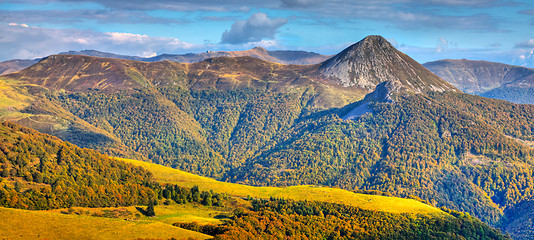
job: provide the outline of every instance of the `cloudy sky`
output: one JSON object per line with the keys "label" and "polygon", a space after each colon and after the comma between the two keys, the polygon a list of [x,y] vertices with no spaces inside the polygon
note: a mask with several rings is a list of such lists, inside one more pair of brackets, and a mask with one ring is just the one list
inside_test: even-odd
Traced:
{"label": "cloudy sky", "polygon": [[312,51],[324,54],[333,54],[369,35],[382,35],[398,48],[421,63],[446,58],[484,60],[534,67],[534,3],[530,0],[327,0],[178,0],[112,0],[0,0],[0,60],[37,58],[65,51],[91,49],[113,53],[148,57],[165,53],[182,53],[224,50],[243,50],[258,46],[273,50],[283,49]]}

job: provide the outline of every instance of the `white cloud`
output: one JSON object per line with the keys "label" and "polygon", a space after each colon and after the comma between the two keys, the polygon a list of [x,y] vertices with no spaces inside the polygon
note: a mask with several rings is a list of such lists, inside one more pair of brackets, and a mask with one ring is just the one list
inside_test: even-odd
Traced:
{"label": "white cloud", "polygon": [[454,42],[448,40],[443,37],[440,37],[437,42],[436,49],[435,51],[438,53],[440,53],[444,51],[449,49],[450,48],[457,48],[458,46],[458,44]]}
{"label": "white cloud", "polygon": [[19,24],[11,23],[0,27],[0,44],[2,47],[0,54],[0,60],[37,58],[72,50],[82,50],[91,49],[119,54],[139,56],[152,56],[158,53],[182,53],[194,51],[196,49],[202,49],[206,46],[188,43],[175,38],[161,37],[153,37],[146,35],[116,32],[103,33],[87,30],[65,29],[56,29],[24,26],[24,24]]}
{"label": "white cloud", "polygon": [[144,53],[140,56],[143,57],[148,58],[157,56],[157,53],[156,52],[152,52],[148,51],[149,52],[142,52]]}
{"label": "white cloud", "polygon": [[29,28],[30,27],[26,24],[11,23],[7,24],[10,26],[20,26],[25,28]]}
{"label": "white cloud", "polygon": [[232,25],[230,30],[227,30],[222,34],[221,43],[238,44],[252,42],[257,42],[266,39],[274,39],[276,33],[278,28],[279,28],[287,23],[287,19],[281,18],[270,18],[264,13],[259,12],[253,14],[245,21],[237,21]]}

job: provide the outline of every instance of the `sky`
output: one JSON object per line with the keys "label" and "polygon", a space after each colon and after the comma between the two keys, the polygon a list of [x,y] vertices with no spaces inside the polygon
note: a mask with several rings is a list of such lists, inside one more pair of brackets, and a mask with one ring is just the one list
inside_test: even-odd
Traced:
{"label": "sky", "polygon": [[335,54],[368,35],[381,35],[402,51],[421,63],[443,59],[460,59],[485,60],[529,67],[534,67],[534,1],[528,0],[355,0],[351,1],[335,0],[326,1],[316,0],[179,0],[112,0],[0,0],[0,61],[15,59],[33,59],[72,50],[95,50],[120,54],[147,57],[163,54],[179,54],[212,51],[245,50],[258,46],[271,50],[301,50],[327,54]]}

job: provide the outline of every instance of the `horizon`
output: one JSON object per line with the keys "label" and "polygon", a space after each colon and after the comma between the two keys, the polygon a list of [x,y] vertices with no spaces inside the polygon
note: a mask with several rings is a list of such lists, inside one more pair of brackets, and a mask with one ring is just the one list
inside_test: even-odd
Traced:
{"label": "horizon", "polygon": [[534,68],[534,3],[524,0],[480,0],[466,1],[444,0],[399,0],[390,2],[294,0],[266,1],[244,1],[240,0],[216,1],[180,1],[158,0],[147,4],[141,1],[65,0],[50,1],[40,0],[9,1],[0,2],[0,31],[2,35],[0,45],[4,50],[0,55],[0,61],[19,59],[33,59],[70,51],[92,50],[128,56],[150,57],[166,54],[200,53],[210,51],[239,51],[262,47],[268,50],[290,50],[314,52],[325,55],[332,55],[370,35],[381,35],[394,46],[420,63],[445,59],[458,59],[481,60]]}

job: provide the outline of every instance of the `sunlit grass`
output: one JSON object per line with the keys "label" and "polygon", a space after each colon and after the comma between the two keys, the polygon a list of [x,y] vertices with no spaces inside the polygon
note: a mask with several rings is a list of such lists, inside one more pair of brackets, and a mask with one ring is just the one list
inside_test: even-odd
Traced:
{"label": "sunlit grass", "polygon": [[144,167],[153,173],[157,181],[164,183],[172,183],[180,186],[187,187],[199,186],[200,190],[212,190],[219,193],[225,193],[231,196],[245,197],[249,196],[255,198],[267,199],[271,197],[282,198],[297,200],[320,201],[335,203],[339,203],[358,207],[369,210],[389,212],[392,213],[421,213],[425,214],[444,213],[440,210],[436,208],[411,199],[407,199],[354,193],[346,190],[336,188],[309,186],[293,186],[284,188],[276,187],[257,187],[217,181],[213,179],[196,175],[168,167],[160,165],[136,160],[122,159],[133,164]]}
{"label": "sunlit grass", "polygon": [[196,222],[200,224],[220,224],[222,223],[221,219],[231,215],[231,211],[225,208],[212,206],[211,207],[205,206],[195,203],[178,204],[172,201],[168,206],[160,202],[160,204],[154,207],[156,215],[157,216],[151,217],[144,216],[139,209],[143,210],[147,207],[145,206],[113,207],[94,208],[80,207],[74,207],[67,209],[58,209],[50,210],[50,212],[59,213],[79,215],[104,217],[111,218],[130,219],[148,221],[156,221],[171,225],[177,222]]}
{"label": "sunlit grass", "polygon": [[29,105],[32,98],[20,92],[14,88],[7,82],[0,78],[0,111],[13,111],[16,109],[21,109]]}
{"label": "sunlit grass", "polygon": [[0,237],[8,239],[96,239],[115,239],[113,240],[144,238],[168,239],[170,238],[185,239],[190,237],[198,239],[207,239],[211,236],[175,227],[161,222],[141,220],[142,221],[128,221],[120,219],[72,215],[58,213],[46,211],[33,211],[4,208],[0,208],[0,216],[2,216],[2,221],[0,221]]}

